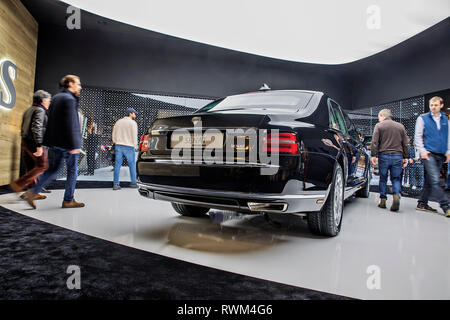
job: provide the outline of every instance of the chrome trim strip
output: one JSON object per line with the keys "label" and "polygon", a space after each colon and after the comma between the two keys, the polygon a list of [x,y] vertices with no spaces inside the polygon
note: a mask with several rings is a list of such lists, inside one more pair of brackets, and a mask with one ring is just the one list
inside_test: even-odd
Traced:
{"label": "chrome trim strip", "polygon": [[344,193],[344,200],[348,198],[354,194],[356,192],[362,188],[364,183],[358,185],[353,187],[349,187]]}
{"label": "chrome trim strip", "polygon": [[[172,164],[175,165],[184,165],[205,166],[223,166],[244,167],[248,167],[269,168],[280,168],[280,166],[278,165],[264,164],[260,163],[240,162],[234,162],[212,163],[212,164],[201,162],[203,163],[193,163],[195,162],[187,163],[180,161],[182,160],[162,159],[154,159],[154,163]],[[150,163],[152,162],[147,162]]]}
{"label": "chrome trim strip", "polygon": [[[326,198],[324,194],[310,195],[303,194],[297,195],[285,195],[284,196],[270,194],[271,198],[266,197],[269,194],[259,194],[239,193],[221,192],[205,190],[201,193],[183,190],[175,188],[170,189],[157,188],[138,182],[140,194],[151,199],[182,203],[213,208],[237,210],[252,213],[248,206],[248,202],[254,202],[258,203],[259,200],[270,203],[274,205],[280,205],[287,204],[287,208],[282,208],[286,211],[272,210],[263,210],[260,212],[269,212],[290,214],[303,215],[302,213],[318,211],[322,208],[323,202],[318,204],[316,200]],[[184,196],[200,196],[208,198],[212,198],[211,201],[202,202],[198,202],[194,199],[184,199]],[[214,202],[214,197],[224,199],[237,201],[235,205],[230,203],[224,204]],[[245,205],[240,205],[238,200],[245,201]]]}
{"label": "chrome trim strip", "polygon": [[325,189],[322,193],[312,194],[308,191],[306,194],[290,195],[258,193],[230,192],[232,191],[220,191],[208,189],[202,189],[192,188],[178,187],[162,185],[157,185],[145,184],[141,182],[137,183],[140,188],[149,189],[153,192],[156,191],[181,193],[186,194],[198,195],[207,196],[217,196],[223,198],[235,197],[240,198],[249,199],[247,198],[262,199],[325,199],[327,192]]}

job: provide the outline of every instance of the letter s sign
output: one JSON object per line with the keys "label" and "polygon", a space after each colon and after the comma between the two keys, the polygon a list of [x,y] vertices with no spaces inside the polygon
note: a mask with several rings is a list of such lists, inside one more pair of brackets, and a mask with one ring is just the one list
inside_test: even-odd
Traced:
{"label": "letter s sign", "polygon": [[11,109],[15,106],[16,102],[16,91],[14,86],[13,81],[17,76],[17,69],[16,65],[12,62],[8,60],[2,60],[0,63],[0,105],[6,108]]}

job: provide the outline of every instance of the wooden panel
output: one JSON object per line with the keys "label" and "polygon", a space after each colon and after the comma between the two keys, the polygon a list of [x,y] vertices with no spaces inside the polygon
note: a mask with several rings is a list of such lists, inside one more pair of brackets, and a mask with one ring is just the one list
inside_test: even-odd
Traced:
{"label": "wooden panel", "polygon": [[38,32],[38,24],[19,0],[0,0],[0,60],[5,59],[11,60],[17,67],[17,76],[14,81],[14,85],[16,90],[16,103],[13,109],[0,108],[0,185],[5,185],[10,183],[10,181],[18,177],[20,165],[20,142],[21,144],[20,132],[23,112],[31,105],[34,86]]}

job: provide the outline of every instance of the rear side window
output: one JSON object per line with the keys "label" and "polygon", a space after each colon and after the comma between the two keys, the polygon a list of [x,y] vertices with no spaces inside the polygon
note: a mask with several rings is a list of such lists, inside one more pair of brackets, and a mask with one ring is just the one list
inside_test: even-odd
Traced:
{"label": "rear side window", "polygon": [[354,126],[348,115],[343,111],[341,110],[344,117],[345,123],[348,131],[350,131],[354,129]]}
{"label": "rear side window", "polygon": [[347,132],[344,118],[339,107],[334,101],[330,100],[330,102],[331,108],[334,114],[335,119],[337,123],[338,129],[345,133]]}
{"label": "rear side window", "polygon": [[343,111],[341,112],[343,113],[345,122],[346,122],[348,133],[355,141],[361,141],[361,139],[360,135],[355,126],[347,114]]}
{"label": "rear side window", "polygon": [[338,125],[337,120],[335,116],[333,111],[332,110],[331,106],[329,106],[328,109],[329,109],[330,127],[337,130],[341,130],[340,129]]}

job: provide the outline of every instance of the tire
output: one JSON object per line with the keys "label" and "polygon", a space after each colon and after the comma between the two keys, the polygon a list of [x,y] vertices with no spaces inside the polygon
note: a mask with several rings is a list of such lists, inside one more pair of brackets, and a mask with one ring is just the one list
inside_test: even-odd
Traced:
{"label": "tire", "polygon": [[366,182],[363,188],[359,190],[355,193],[356,197],[363,198],[369,198],[370,194],[370,175],[369,173],[370,167],[369,165],[366,175]]}
{"label": "tire", "polygon": [[177,203],[172,202],[172,206],[175,210],[178,213],[183,216],[194,217],[204,217],[210,209],[209,208],[194,206]]}
{"label": "tire", "polygon": [[339,232],[341,227],[342,221],[344,198],[344,179],[341,166],[337,164],[334,170],[333,183],[327,199],[321,211],[309,213],[307,218],[308,222],[308,226],[311,232],[311,233],[324,236],[336,236]]}

